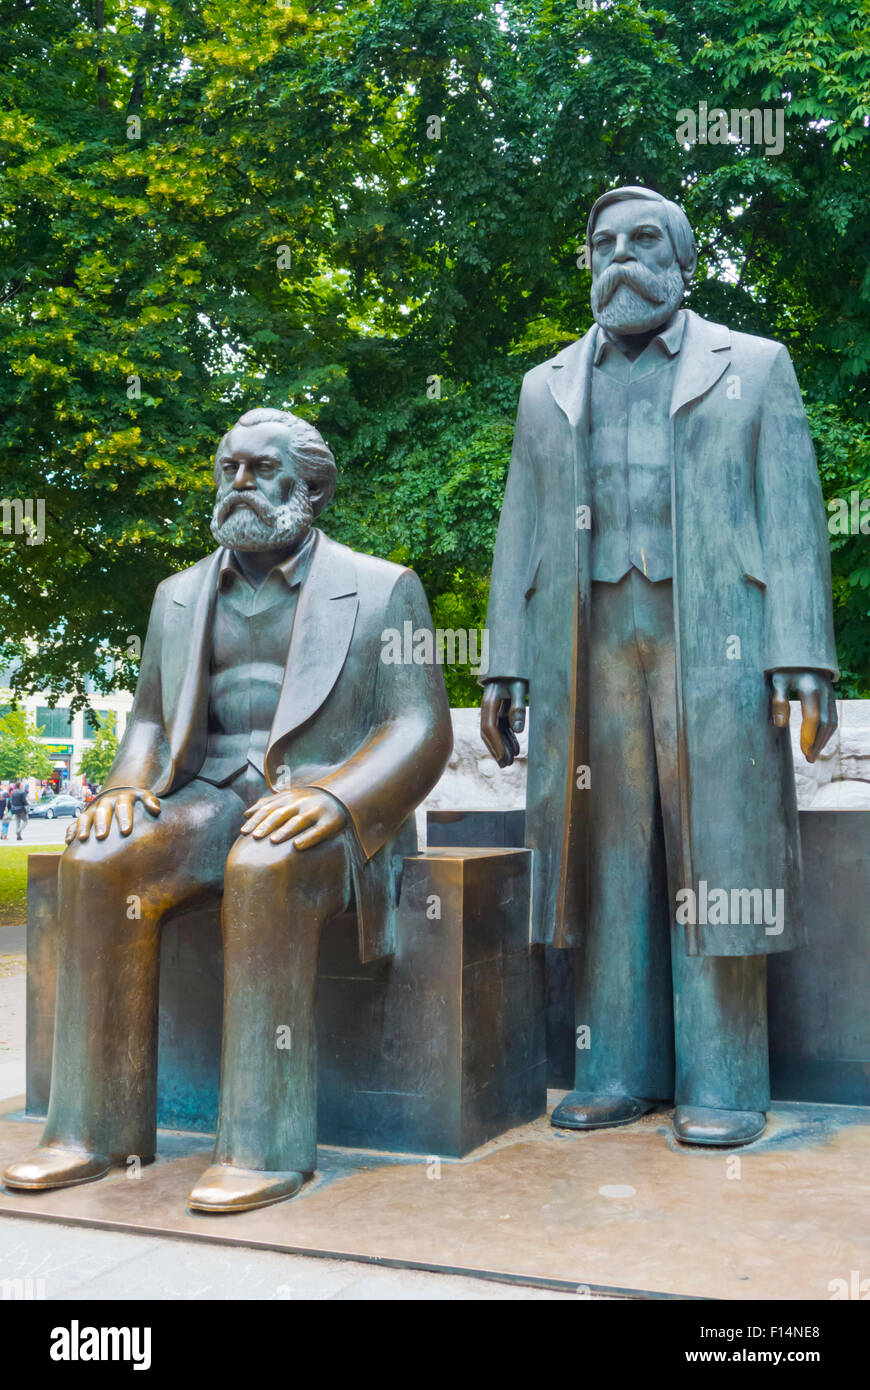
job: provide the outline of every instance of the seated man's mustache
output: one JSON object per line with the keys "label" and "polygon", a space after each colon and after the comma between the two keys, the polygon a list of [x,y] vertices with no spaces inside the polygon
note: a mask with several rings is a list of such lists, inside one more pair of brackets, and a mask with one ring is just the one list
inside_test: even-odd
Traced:
{"label": "seated man's mustache", "polygon": [[251,510],[263,521],[270,522],[274,520],[276,515],[276,510],[269,501],[256,491],[241,493],[234,493],[222,500],[218,501],[215,508],[214,523],[220,525],[232,512],[240,507],[246,507]]}
{"label": "seated man's mustache", "polygon": [[605,307],[623,284],[654,305],[664,303],[667,296],[662,291],[662,277],[642,266],[627,267],[623,266],[609,266],[599,277],[595,286],[599,306]]}

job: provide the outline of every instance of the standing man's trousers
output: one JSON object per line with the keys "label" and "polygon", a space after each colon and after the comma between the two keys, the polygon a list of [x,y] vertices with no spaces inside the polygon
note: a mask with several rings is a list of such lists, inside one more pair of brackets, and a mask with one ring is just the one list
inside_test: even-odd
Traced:
{"label": "standing man's trousers", "polygon": [[223,893],[224,1005],[220,1111],[214,1161],[261,1170],[312,1172],[316,1166],[316,1045],[314,1005],[319,934],[323,923],[349,907],[352,896],[349,857],[344,834],[305,850],[239,835],[245,808],[269,790],[251,767],[225,788],[198,779],[161,800],[161,814],[154,818],[137,802],[132,833],[122,838],[114,821],[105,840],[74,841],[62,856],[59,872],[59,961],[52,1081],[44,1144],[82,1146],[121,1162],[129,1155],[152,1158],[156,1143],[157,1036],[160,927],[169,912]]}
{"label": "standing man's trousers", "polygon": [[676,727],[676,678],[672,586],[670,580],[652,584],[634,568],[616,584],[592,583],[590,661],[591,860],[590,917],[586,944],[576,955],[576,1025],[591,1032],[578,1032],[575,1087],[579,1091],[671,1100],[680,1105],[760,1111],[770,1108],[765,957],[690,957],[685,954],[685,927],[674,922],[676,892],[681,885],[681,842]]}

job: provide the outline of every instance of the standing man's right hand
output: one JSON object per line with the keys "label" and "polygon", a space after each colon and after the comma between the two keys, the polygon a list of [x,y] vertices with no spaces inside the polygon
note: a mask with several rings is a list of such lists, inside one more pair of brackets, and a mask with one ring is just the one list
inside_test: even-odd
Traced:
{"label": "standing man's right hand", "polygon": [[481,706],[481,736],[489,751],[500,767],[510,766],[519,752],[519,743],[516,735],[524,730],[528,682],[523,679],[511,678],[507,679],[494,679],[487,682]]}
{"label": "standing man's right hand", "polygon": [[129,835],[133,826],[133,807],[136,800],[141,800],[147,811],[154,816],[159,815],[161,809],[159,799],[147,789],[135,788],[110,789],[96,797],[69,827],[66,834],[66,842],[71,843],[76,837],[83,842],[88,839],[92,826],[97,840],[105,839],[109,831],[113,814],[122,837]]}

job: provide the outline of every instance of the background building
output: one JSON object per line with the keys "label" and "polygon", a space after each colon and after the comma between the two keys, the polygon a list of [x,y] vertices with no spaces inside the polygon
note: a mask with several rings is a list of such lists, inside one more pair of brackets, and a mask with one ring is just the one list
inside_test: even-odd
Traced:
{"label": "background building", "polygon": [[[42,745],[54,764],[61,790],[67,783],[81,785],[80,769],[82,753],[93,743],[96,730],[91,716],[85,711],[70,711],[70,696],[61,696],[56,706],[51,709],[47,691],[18,698],[18,707],[25,710],[29,720],[41,730],[37,741]],[[87,681],[86,690],[98,720],[114,712],[116,733],[121,739],[134,698],[130,692],[97,693],[93,682]],[[11,678],[12,667],[0,668],[0,716],[4,715],[12,702]]]}

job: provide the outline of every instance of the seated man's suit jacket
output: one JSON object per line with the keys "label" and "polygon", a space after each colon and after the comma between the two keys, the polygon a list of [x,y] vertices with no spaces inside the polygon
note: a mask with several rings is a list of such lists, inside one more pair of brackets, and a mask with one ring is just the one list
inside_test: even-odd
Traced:
{"label": "seated man's suit jacket", "polygon": [[[451,721],[442,672],[437,665],[389,664],[382,659],[384,629],[432,628],[423,588],[413,571],[348,549],[318,532],[307,576],[300,591],[282,686],[265,757],[265,776],[271,790],[312,786],[330,792],[346,809],[363,962],[395,950],[395,918],[403,856],[416,853],[414,810],[439,779],[452,749]],[[157,589],[147,631],[135,699],[123,740],[103,789],[140,787],[164,798],[196,777],[206,754],[211,641],[221,548],[189,569],[169,577]],[[275,849],[298,854],[288,842]]]}

